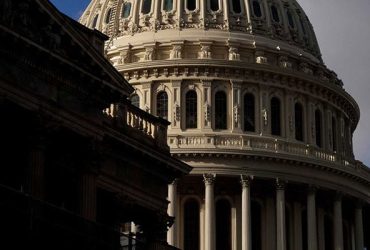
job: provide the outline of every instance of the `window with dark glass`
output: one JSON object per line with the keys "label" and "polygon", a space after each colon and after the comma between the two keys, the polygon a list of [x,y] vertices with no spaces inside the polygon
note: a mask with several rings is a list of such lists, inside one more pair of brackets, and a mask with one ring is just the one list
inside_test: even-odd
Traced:
{"label": "window with dark glass", "polygon": [[290,27],[293,28],[295,27],[294,22],[294,20],[292,14],[290,10],[287,10],[287,14],[288,22]]}
{"label": "window with dark glass", "polygon": [[194,199],[190,199],[185,202],[184,207],[184,250],[199,250],[200,242],[200,236],[199,227],[200,229],[199,203]]}
{"label": "window with dark glass", "polygon": [[241,3],[240,1],[242,0],[232,0],[232,2],[233,12],[237,14],[240,14],[242,10],[241,9]]}
{"label": "window with dark glass", "polygon": [[197,128],[197,95],[195,91],[191,90],[186,93],[186,128]]}
{"label": "window with dark glass", "polygon": [[141,13],[143,14],[147,14],[150,13],[151,10],[152,0],[143,0],[142,5],[142,9]]}
{"label": "window with dark glass", "polygon": [[332,117],[332,145],[333,151],[336,151],[337,149],[337,128],[336,121],[335,117]]}
{"label": "window with dark glass", "polygon": [[256,17],[262,17],[262,12],[260,2],[256,0],[255,0],[252,2],[253,12]]}
{"label": "window with dark glass", "polygon": [[163,10],[167,12],[174,10],[173,9],[173,0],[164,0],[163,5],[164,3]]}
{"label": "window with dark glass", "polygon": [[92,28],[96,28],[99,15],[96,15],[93,20],[92,24]]}
{"label": "window with dark glass", "polygon": [[278,98],[274,97],[271,100],[271,105],[270,103],[271,109],[271,134],[274,135],[280,136],[281,134],[281,108],[280,101]]}
{"label": "window with dark glass", "polygon": [[108,9],[105,19],[105,23],[108,24],[110,22],[112,10],[111,8],[109,9]]}
{"label": "window with dark glass", "polygon": [[322,147],[322,120],[321,111],[317,109],[315,112],[315,128],[316,144],[318,147]]}
{"label": "window with dark glass", "polygon": [[274,5],[272,5],[271,8],[272,19],[276,22],[280,22],[280,19],[278,10],[276,6]]}
{"label": "window with dark glass", "polygon": [[218,11],[219,9],[219,0],[210,0],[210,9],[213,11]]}
{"label": "window with dark glass", "polygon": [[255,132],[255,98],[253,94],[252,94],[249,93],[244,95],[244,131],[253,132]]}
{"label": "window with dark glass", "polygon": [[295,139],[301,141],[303,141],[303,108],[301,104],[300,103],[296,103],[295,106],[295,110],[294,108],[295,114]]}
{"label": "window with dark glass", "polygon": [[135,94],[131,96],[130,101],[131,99],[131,104],[137,107],[140,107],[140,99],[138,95],[136,94]]}
{"label": "window with dark glass", "polygon": [[221,91],[218,91],[215,95],[215,129],[227,129],[227,100],[225,92]]}
{"label": "window with dark glass", "polygon": [[216,250],[231,250],[231,207],[230,202],[224,199],[221,199],[216,202]]}
{"label": "window with dark glass", "polygon": [[[196,8],[196,0],[186,0],[186,8],[190,11],[194,11]],[[201,0],[203,1],[205,0]]]}
{"label": "window with dark glass", "polygon": [[157,98],[157,116],[158,116],[164,119],[168,119],[168,96],[166,92],[165,91],[161,91],[163,92],[158,93]]}
{"label": "window with dark glass", "polygon": [[122,10],[122,18],[128,18],[130,16],[131,10],[132,5],[131,2],[127,2],[125,3],[124,4]]}

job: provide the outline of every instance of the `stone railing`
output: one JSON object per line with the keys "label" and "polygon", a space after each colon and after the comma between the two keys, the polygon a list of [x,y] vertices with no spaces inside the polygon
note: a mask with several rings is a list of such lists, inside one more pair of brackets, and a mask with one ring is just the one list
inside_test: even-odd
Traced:
{"label": "stone railing", "polygon": [[[113,119],[118,122],[118,126],[122,125],[130,130],[129,132],[135,132],[139,133],[147,138],[154,140],[156,146],[163,148],[168,150],[167,139],[167,128],[170,123],[162,118],[156,117],[144,111],[129,103],[129,101],[126,101],[118,105],[113,104],[108,108],[103,111],[104,115],[109,119],[115,118]],[[131,136],[135,136],[134,134],[130,134]]]}

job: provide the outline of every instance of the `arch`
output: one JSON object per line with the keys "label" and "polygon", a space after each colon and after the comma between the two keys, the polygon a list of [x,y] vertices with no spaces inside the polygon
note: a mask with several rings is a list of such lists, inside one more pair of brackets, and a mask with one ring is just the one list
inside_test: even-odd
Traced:
{"label": "arch", "polygon": [[215,115],[214,113],[215,121],[215,129],[227,129],[227,97],[225,92],[223,91],[217,91],[215,95]]}
{"label": "arch", "polygon": [[274,135],[281,136],[281,103],[280,99],[276,97],[272,97],[270,102],[271,118],[271,134]]}
{"label": "arch", "polygon": [[337,124],[336,117],[334,116],[332,116],[332,122],[331,120],[332,124],[332,149],[334,152],[337,151]]}
{"label": "arch", "polygon": [[303,131],[303,108],[302,104],[297,102],[298,103],[295,103],[294,111],[295,123],[295,139],[299,141],[303,141],[304,140]]}
{"label": "arch", "polygon": [[143,0],[142,3],[141,9],[141,13],[145,15],[145,14],[149,14],[151,11],[152,4],[152,0]]}
{"label": "arch", "polygon": [[108,24],[110,21],[112,13],[112,8],[109,8],[107,11],[105,18],[105,24]]}
{"label": "arch", "polygon": [[251,202],[251,228],[253,229],[252,234],[252,250],[258,250],[262,249],[262,206],[259,201],[253,200]]}
{"label": "arch", "polygon": [[99,15],[100,14],[96,14],[92,22],[92,23],[91,27],[94,28],[96,28]]}
{"label": "arch", "polygon": [[262,17],[262,11],[260,2],[257,0],[253,0],[252,3],[252,7],[254,15],[254,16],[259,18]]}
{"label": "arch", "polygon": [[232,244],[232,232],[231,227],[232,223],[231,218],[231,205],[229,201],[227,199],[221,198],[216,201],[216,249],[219,250],[231,250]]}
{"label": "arch", "polygon": [[138,94],[133,94],[130,98],[131,104],[139,108],[140,108],[140,98]]}
{"label": "arch", "polygon": [[244,131],[251,132],[255,132],[255,96],[251,93],[246,93],[244,96]]}
{"label": "arch", "polygon": [[200,242],[200,205],[197,199],[193,198],[188,198],[184,203],[183,207],[184,211],[183,216],[184,216],[183,220],[184,224],[184,250],[199,250]]}
{"label": "arch", "polygon": [[240,14],[242,13],[242,9],[241,0],[233,0],[231,1],[232,5],[232,11],[236,14]]}
{"label": "arch", "polygon": [[132,3],[130,2],[125,2],[123,5],[122,9],[122,13],[121,14],[122,18],[128,18],[131,14]]}
{"label": "arch", "polygon": [[315,112],[315,131],[316,145],[321,148],[322,146],[322,115],[320,110],[318,109],[316,109]]}
{"label": "arch", "polygon": [[197,128],[198,121],[197,108],[197,94],[195,90],[189,90],[186,94],[185,98],[186,114],[186,119],[185,117],[186,123],[186,128]]}
{"label": "arch", "polygon": [[210,5],[210,9],[215,12],[219,10],[220,9],[219,0],[209,0]]}
{"label": "arch", "polygon": [[197,7],[197,1],[195,0],[186,0],[186,9],[190,11],[194,11]]}
{"label": "arch", "polygon": [[163,10],[167,12],[169,12],[173,10],[173,0],[163,0]]}
{"label": "arch", "polygon": [[168,96],[166,92],[164,91],[160,91],[157,95],[156,106],[157,116],[167,120],[168,118]]}
{"label": "arch", "polygon": [[271,11],[272,20],[278,23],[280,22],[280,19],[279,12],[276,6],[275,5],[271,5],[270,9]]}

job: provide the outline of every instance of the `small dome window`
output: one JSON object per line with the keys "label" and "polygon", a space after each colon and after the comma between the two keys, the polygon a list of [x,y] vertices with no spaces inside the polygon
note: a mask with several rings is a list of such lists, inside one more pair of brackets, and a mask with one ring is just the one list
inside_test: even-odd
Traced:
{"label": "small dome window", "polygon": [[280,19],[278,10],[276,6],[274,5],[272,5],[270,9],[271,9],[271,12],[273,21],[278,22],[280,22]]}
{"label": "small dome window", "polygon": [[303,21],[301,17],[300,19],[300,23],[303,34],[306,35],[307,34],[304,22]]}
{"label": "small dome window", "polygon": [[210,9],[213,11],[218,11],[219,9],[219,0],[210,0]]}
{"label": "small dome window", "polygon": [[196,8],[196,0],[187,0],[186,3],[186,8],[190,11],[194,11]]}
{"label": "small dome window", "polygon": [[287,10],[287,16],[289,25],[291,28],[295,28],[294,20],[291,12],[289,11],[291,10]]}
{"label": "small dome window", "polygon": [[173,9],[173,0],[164,0],[163,5],[164,3],[163,10],[167,12],[174,10]]}
{"label": "small dome window", "polygon": [[106,15],[105,19],[105,23],[108,24],[109,23],[111,18],[112,10],[113,9],[109,8]]}
{"label": "small dome window", "polygon": [[133,94],[130,99],[131,100],[131,104],[139,108],[140,106],[140,98],[137,94]]}
{"label": "small dome window", "polygon": [[232,0],[232,4],[233,12],[237,14],[241,14],[241,4],[240,0]]}
{"label": "small dome window", "polygon": [[94,18],[92,22],[92,26],[91,24],[92,28],[96,28],[99,15],[97,14]]}
{"label": "small dome window", "polygon": [[122,10],[122,18],[127,18],[129,17],[131,13],[131,9],[132,5],[131,2],[128,2],[124,3]]}
{"label": "small dome window", "polygon": [[142,14],[149,14],[151,10],[152,0],[143,0],[142,5]]}
{"label": "small dome window", "polygon": [[262,17],[262,12],[260,2],[256,0],[254,0],[252,3],[254,15],[257,17]]}

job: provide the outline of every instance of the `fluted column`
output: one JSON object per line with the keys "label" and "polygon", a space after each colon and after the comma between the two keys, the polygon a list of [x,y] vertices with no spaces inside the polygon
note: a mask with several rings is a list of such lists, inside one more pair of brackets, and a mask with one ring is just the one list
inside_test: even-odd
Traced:
{"label": "fluted column", "polygon": [[215,248],[215,219],[214,214],[215,216],[214,197],[214,183],[216,175],[214,174],[204,174],[203,177],[204,177],[205,189],[205,250],[214,250]]}
{"label": "fluted column", "polygon": [[277,225],[276,223],[277,229],[276,227],[277,243],[277,250],[286,250],[286,235],[285,214],[285,183],[279,179],[276,179],[276,219]]}
{"label": "fluted column", "polygon": [[81,215],[86,219],[94,221],[96,220],[96,175],[91,172],[87,172],[82,175],[82,179],[81,184],[82,185],[81,190],[82,194],[81,195]]}
{"label": "fluted column", "polygon": [[242,250],[250,250],[252,249],[252,245],[251,243],[252,239],[251,234],[251,210],[250,189],[250,177],[245,175],[241,175],[242,193]]}
{"label": "fluted column", "polygon": [[342,199],[341,195],[337,194],[334,201],[334,209],[333,207],[334,213],[334,224],[333,222],[334,230],[334,249],[337,250],[343,250],[343,231],[342,212]]}
{"label": "fluted column", "polygon": [[[175,179],[175,181],[168,185],[168,197],[170,204],[169,202],[168,209],[168,215],[172,217],[175,217],[176,213],[177,206],[176,202],[177,198],[177,182]],[[177,225],[176,218],[175,221],[167,233],[167,243],[173,246],[177,246]]]}
{"label": "fluted column", "polygon": [[364,248],[364,243],[363,224],[363,215],[362,204],[358,203],[355,209],[355,249],[358,250],[363,250]]}
{"label": "fluted column", "polygon": [[314,187],[310,187],[308,191],[307,198],[307,227],[308,250],[317,250],[317,232],[316,211],[316,190]]}

